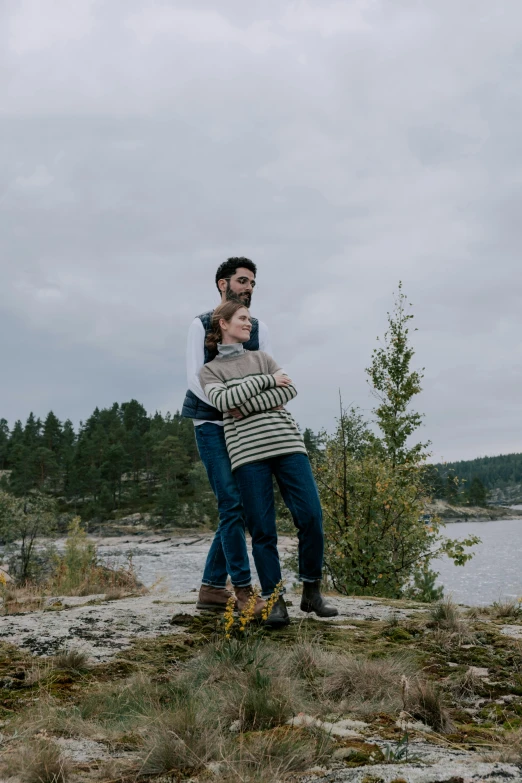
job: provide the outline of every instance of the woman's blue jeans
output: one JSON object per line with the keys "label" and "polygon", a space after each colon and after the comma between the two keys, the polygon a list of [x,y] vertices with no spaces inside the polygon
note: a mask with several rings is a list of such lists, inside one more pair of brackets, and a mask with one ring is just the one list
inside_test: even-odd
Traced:
{"label": "woman's blue jeans", "polygon": [[202,580],[203,584],[224,589],[229,573],[233,586],[242,587],[251,585],[251,575],[245,536],[245,522],[238,485],[232,471],[225,440],[224,427],[211,423],[206,423],[195,427],[196,442],[213,491],[217,499],[220,523],[208,554]]}
{"label": "woman's blue jeans", "polygon": [[321,580],[324,545],[322,523],[322,511],[317,488],[308,457],[304,454],[296,453],[273,458],[241,466],[235,472],[240,491],[246,522],[252,538],[252,552],[261,584],[263,598],[270,596],[282,578],[277,545],[276,517],[272,476],[275,476],[285,503],[290,511],[295,525],[298,531],[299,577],[301,581],[309,582]]}

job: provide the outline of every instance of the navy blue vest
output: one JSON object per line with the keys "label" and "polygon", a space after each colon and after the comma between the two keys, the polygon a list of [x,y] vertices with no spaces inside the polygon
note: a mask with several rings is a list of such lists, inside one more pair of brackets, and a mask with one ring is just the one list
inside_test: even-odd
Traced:
{"label": "navy blue vest", "polygon": [[[223,419],[223,414],[213,407],[199,399],[190,389],[186,394],[182,409],[181,415],[187,418],[208,420],[211,421],[219,421]],[[249,341],[243,344],[246,350],[254,351],[259,350],[259,323],[257,319],[252,318],[252,329]],[[198,316],[204,326],[205,332],[205,343],[207,335],[211,330],[211,325],[213,310]],[[206,364],[213,360],[217,355],[217,351],[211,352],[205,344],[204,349],[205,353],[204,363]]]}

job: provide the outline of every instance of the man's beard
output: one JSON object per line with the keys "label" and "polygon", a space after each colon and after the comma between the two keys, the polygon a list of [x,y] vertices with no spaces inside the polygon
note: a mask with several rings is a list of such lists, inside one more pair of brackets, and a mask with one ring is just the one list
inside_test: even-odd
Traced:
{"label": "man's beard", "polygon": [[226,299],[231,301],[235,301],[239,302],[245,306],[250,307],[252,295],[251,292],[246,291],[238,294],[233,291],[230,286],[230,281],[227,281]]}

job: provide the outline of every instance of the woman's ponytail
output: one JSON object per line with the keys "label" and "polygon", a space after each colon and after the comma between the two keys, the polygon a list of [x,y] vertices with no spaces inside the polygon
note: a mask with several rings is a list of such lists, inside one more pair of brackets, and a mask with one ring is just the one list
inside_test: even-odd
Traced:
{"label": "woman's ponytail", "polygon": [[222,338],[220,329],[218,324],[218,331],[216,332],[214,328],[208,333],[205,341],[205,345],[208,350],[211,354],[216,354],[218,349],[217,350],[218,343],[220,343]]}

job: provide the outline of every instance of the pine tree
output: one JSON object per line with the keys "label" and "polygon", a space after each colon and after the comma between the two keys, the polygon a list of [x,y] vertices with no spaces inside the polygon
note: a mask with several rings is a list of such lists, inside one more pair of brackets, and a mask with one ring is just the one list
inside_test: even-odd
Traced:
{"label": "pine tree", "polygon": [[156,445],[154,450],[155,458],[155,466],[159,477],[160,487],[158,498],[158,503],[160,512],[165,521],[171,521],[175,515],[179,506],[182,482],[188,482],[188,475],[190,468],[190,460],[184,450],[180,439],[175,435],[168,435]]}
{"label": "pine tree", "polygon": [[100,474],[102,485],[106,486],[110,493],[111,497],[111,507],[106,510],[111,510],[120,506],[122,489],[122,479],[129,466],[129,461],[125,450],[121,444],[117,443],[109,446],[104,454],[104,460],[100,468]]}
{"label": "pine tree", "polygon": [[388,314],[388,329],[384,336],[384,344],[373,351],[372,362],[367,372],[371,389],[379,404],[374,411],[386,451],[393,465],[408,463],[417,464],[423,457],[428,443],[417,443],[409,446],[409,437],[422,425],[423,415],[410,409],[411,399],[421,392],[422,370],[412,370],[410,366],[415,353],[409,341],[410,330],[408,325],[414,316],[407,312],[407,299],[402,290],[402,283],[399,284],[394,311]]}
{"label": "pine tree", "polygon": [[38,486],[38,480],[39,476],[37,451],[41,443],[40,438],[41,422],[31,413],[28,418],[26,424],[23,428],[20,422],[16,422],[11,437],[9,449],[9,459],[11,467],[10,487],[16,495],[25,495],[32,489]]}
{"label": "pine tree", "polygon": [[303,437],[306,448],[310,457],[316,455],[319,450],[319,438],[310,428],[306,428],[303,433]]}
{"label": "pine tree", "polygon": [[22,422],[18,419],[13,426],[9,440],[7,458],[8,464],[12,467],[13,463],[16,458],[16,454],[17,452],[23,444],[24,439]]}
{"label": "pine tree", "polygon": [[33,413],[31,412],[26,422],[24,429],[24,440],[27,446],[31,448],[37,447],[41,442],[41,436],[42,424],[40,419],[35,417]]}
{"label": "pine tree", "polygon": [[52,411],[50,411],[45,420],[43,426],[43,431],[42,435],[43,445],[49,450],[58,455],[60,451],[63,432],[62,424]]}
{"label": "pine tree", "polygon": [[138,489],[140,484],[142,471],[144,471],[146,466],[146,442],[144,437],[150,428],[150,421],[145,409],[140,403],[135,400],[121,404],[121,410],[122,422],[124,430],[124,439],[122,444],[125,450],[128,460],[128,469],[132,472],[135,488]]}
{"label": "pine tree", "polygon": [[10,434],[7,420],[3,418],[0,421],[0,471],[6,470],[8,466],[8,457]]}
{"label": "pine tree", "polygon": [[482,481],[475,475],[467,488],[466,494],[468,503],[473,506],[486,507],[487,505],[487,491]]}
{"label": "pine tree", "polygon": [[35,480],[35,485],[41,492],[47,488],[57,490],[57,483],[59,476],[59,466],[57,456],[54,451],[41,444],[36,450],[34,454],[34,463],[36,471]]}
{"label": "pine tree", "polygon": [[458,503],[459,493],[459,481],[457,477],[450,471],[446,477],[444,493],[445,498],[449,504],[453,504]]}
{"label": "pine tree", "polygon": [[60,462],[62,473],[62,478],[63,490],[67,498],[74,498],[74,480],[73,471],[76,440],[76,436],[72,422],[69,419],[64,422],[60,447]]}

